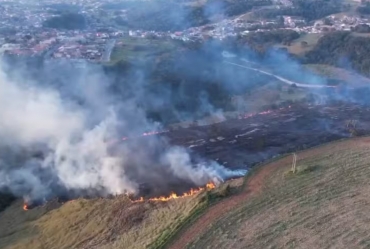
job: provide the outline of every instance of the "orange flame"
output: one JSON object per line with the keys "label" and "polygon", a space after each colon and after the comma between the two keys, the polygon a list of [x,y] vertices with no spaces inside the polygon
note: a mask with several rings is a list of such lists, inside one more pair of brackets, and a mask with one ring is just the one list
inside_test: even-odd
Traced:
{"label": "orange flame", "polygon": [[[211,182],[205,185],[207,186],[204,187],[200,187],[196,189],[191,189],[190,191],[186,192],[181,195],[177,195],[176,193],[172,193],[168,196],[155,197],[153,198],[148,199],[148,201],[156,201],[165,202],[174,199],[183,198],[187,197],[192,196],[204,190],[208,190],[213,189],[216,187],[214,183]],[[143,202],[145,201],[143,197],[141,197],[137,200],[133,200],[131,201],[135,203],[138,202]]]}
{"label": "orange flame", "polygon": [[[242,115],[239,115],[238,119],[246,119],[259,115],[266,115],[274,112],[274,110],[264,110],[266,111],[259,112],[255,112]],[[280,110],[291,109],[291,106],[286,107],[288,108],[282,107],[277,110]]]}
{"label": "orange flame", "polygon": [[27,211],[28,209],[29,211],[28,207],[29,206],[25,203],[23,206],[23,210]]}

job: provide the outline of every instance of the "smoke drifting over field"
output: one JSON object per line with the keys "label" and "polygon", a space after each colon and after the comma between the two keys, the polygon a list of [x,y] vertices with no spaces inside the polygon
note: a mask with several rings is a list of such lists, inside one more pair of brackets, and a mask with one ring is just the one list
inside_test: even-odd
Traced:
{"label": "smoke drifting over field", "polygon": [[[245,171],[231,171],[216,163],[191,157],[185,148],[170,146],[166,139],[157,136],[139,137],[143,132],[161,129],[160,124],[147,120],[144,110],[139,107],[140,94],[124,101],[119,101],[106,90],[109,80],[97,67],[86,64],[86,69],[78,69],[79,73],[66,72],[66,82],[55,87],[37,82],[28,81],[21,73],[17,74],[13,73],[11,78],[1,69],[0,77],[0,189],[11,191],[15,196],[24,197],[28,201],[40,201],[60,196],[71,198],[78,196],[89,196],[130,193],[140,194],[142,184],[146,184],[149,194],[153,195],[166,192],[177,186],[180,192],[183,188],[203,185],[210,181],[217,183],[223,179],[243,174]],[[132,136],[129,141],[120,141],[121,134]]]}
{"label": "smoke drifting over field", "polygon": [[[150,61],[146,64],[127,69],[124,64],[114,67],[113,71],[105,70],[102,66],[85,63],[77,68],[69,62],[57,61],[49,61],[36,70],[24,69],[2,62],[0,73],[0,191],[5,190],[30,202],[47,200],[54,197],[102,196],[127,193],[151,196],[168,193],[174,190],[180,193],[192,187],[205,185],[209,181],[216,183],[227,178],[243,175],[245,171],[232,171],[213,161],[209,161],[191,153],[186,148],[171,145],[164,136],[141,136],[154,131],[160,131],[164,129],[165,124],[173,121],[196,120],[203,116],[211,114],[223,118],[224,108],[230,104],[230,96],[241,95],[258,88],[271,81],[271,77],[256,72],[225,64],[221,52],[221,47],[210,42],[199,48],[189,49],[184,53],[173,53],[171,58],[162,58],[158,62]],[[272,72],[295,81],[310,84],[325,84],[326,80],[311,73],[304,73],[299,63],[280,52],[273,51],[261,59],[252,53],[239,53],[239,59],[244,58],[253,65],[270,67]],[[350,100],[346,95],[334,95],[341,100]],[[235,169],[246,165],[229,165]],[[150,112],[156,113],[157,117],[149,116]],[[243,105],[239,111],[246,111]],[[355,100],[365,99],[356,96]],[[247,63],[241,59],[238,63]],[[324,91],[318,88],[317,93]]]}

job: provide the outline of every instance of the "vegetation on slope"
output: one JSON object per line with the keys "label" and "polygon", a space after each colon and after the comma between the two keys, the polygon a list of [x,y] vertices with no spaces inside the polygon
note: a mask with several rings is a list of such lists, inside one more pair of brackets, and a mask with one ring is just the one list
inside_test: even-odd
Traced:
{"label": "vegetation on slope", "polygon": [[338,0],[292,0],[293,5],[292,7],[270,8],[262,9],[255,12],[254,14],[256,17],[267,18],[275,18],[278,16],[286,15],[291,16],[299,16],[309,21],[316,20],[327,16],[335,13],[339,13],[349,7],[345,5],[344,6],[342,1]]}
{"label": "vegetation on slope", "polygon": [[367,2],[362,6],[360,6],[356,9],[359,14],[365,15],[369,15],[370,13],[370,3],[368,2]]}
{"label": "vegetation on slope", "polygon": [[56,201],[50,202],[43,206],[26,211],[23,210],[21,201],[17,201],[0,214],[0,248],[5,249],[39,249],[46,248],[50,249],[89,248],[97,248],[106,249],[123,248],[128,249],[161,248],[185,224],[194,216],[198,214],[214,201],[229,194],[229,190],[234,191],[226,186],[228,191],[225,192],[225,186],[210,192],[202,192],[191,197],[177,199],[166,202],[142,202],[132,203],[126,196],[119,196],[111,199],[101,198],[88,200],[84,199],[73,200],[62,204]]}
{"label": "vegetation on slope", "polygon": [[[162,31],[171,31],[182,30],[191,27],[203,25],[211,22],[214,17],[221,16],[232,16],[245,13],[253,9],[254,7],[267,6],[272,4],[271,0],[208,0],[201,4],[195,4],[195,1],[172,1],[156,0],[154,1],[127,1],[120,3],[108,3],[103,5],[104,10],[101,11],[113,12],[113,16],[115,17],[111,19],[121,26],[132,29],[138,29]],[[120,11],[128,10],[126,18],[122,18]],[[188,4],[193,2],[194,4]]]}
{"label": "vegetation on slope", "polygon": [[43,26],[48,28],[61,29],[73,30],[80,29],[85,29],[87,26],[87,22],[85,16],[75,13],[63,13],[63,14],[53,17],[50,18],[45,21],[44,20]]}
{"label": "vegetation on slope", "polygon": [[238,49],[249,49],[254,51],[263,56],[274,47],[282,48],[297,60],[305,64],[323,64],[356,71],[366,76],[370,76],[370,37],[365,32],[369,31],[369,25],[360,25],[353,28],[354,32],[346,31],[338,31],[321,34],[299,34],[294,31],[288,30],[278,30],[265,32],[253,33],[243,36],[238,37],[236,42],[230,42]]}
{"label": "vegetation on slope", "polygon": [[295,40],[301,36],[296,31],[290,30],[273,30],[271,31],[251,33],[238,37],[236,43],[239,48],[243,47],[248,48],[262,54],[269,50],[273,46],[277,44],[290,45]]}
{"label": "vegetation on slope", "polygon": [[368,76],[370,75],[370,38],[366,37],[355,36],[348,32],[334,32],[326,35],[320,38],[317,44],[312,51],[308,52],[306,56],[309,63],[316,63],[340,66],[341,67],[353,68],[362,73]]}
{"label": "vegetation on slope", "polygon": [[7,193],[0,192],[0,212],[4,210],[7,207],[15,200],[14,196],[11,195]]}
{"label": "vegetation on slope", "polygon": [[234,209],[216,222],[188,248],[325,248],[329,247],[338,248],[364,248],[369,246],[368,223],[370,216],[368,211],[369,203],[370,156],[368,152],[370,148],[370,138],[361,138],[347,141],[337,142],[300,153],[298,157],[296,174],[291,173],[291,157],[283,159],[263,167],[269,167],[273,170],[263,181],[262,191],[258,194],[245,200],[239,207]]}
{"label": "vegetation on slope", "polygon": [[196,197],[176,200],[162,203],[132,203],[125,197],[119,197],[112,199],[100,199],[88,200],[80,199],[68,202],[62,205],[55,203],[50,203],[43,207],[39,207],[28,211],[23,211],[21,201],[17,202],[0,214],[0,248],[6,249],[17,248],[25,248],[29,249],[44,248],[52,249],[75,248],[121,248],[134,249],[145,248],[155,241],[164,231],[171,230],[175,224],[187,217],[200,203],[200,199]]}

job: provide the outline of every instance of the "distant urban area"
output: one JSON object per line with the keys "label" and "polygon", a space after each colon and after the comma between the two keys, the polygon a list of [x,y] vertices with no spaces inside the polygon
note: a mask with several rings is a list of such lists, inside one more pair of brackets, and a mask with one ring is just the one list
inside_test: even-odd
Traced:
{"label": "distant urban area", "polygon": [[[141,7],[150,3],[146,1],[119,1],[77,0],[67,4],[61,0],[29,1],[19,0],[0,0],[0,53],[9,55],[22,56],[36,56],[41,55],[48,59],[80,59],[98,62],[109,62],[115,46],[123,44],[125,37],[129,37],[149,39],[180,40],[184,42],[201,41],[211,38],[221,40],[231,37],[241,36],[256,32],[264,32],[274,30],[291,30],[300,33],[321,33],[331,31],[350,31],[355,29],[366,32],[370,31],[370,20],[365,14],[370,11],[370,5],[364,1],[352,1],[353,4],[341,5],[339,10],[337,5],[309,6],[318,9],[323,9],[324,13],[309,12],[315,16],[305,16],[304,12],[298,14],[293,11],[298,8],[293,5],[302,4],[301,9],[305,8],[304,2],[291,0],[251,1],[253,5],[243,6],[248,11],[243,13],[231,9],[230,13],[220,13],[213,11],[207,20],[203,19],[206,10],[203,10],[201,19],[197,17],[195,21],[186,25],[177,25],[180,20],[175,20],[176,25],[169,27],[165,26],[158,27],[144,23],[139,25],[135,20],[138,16],[146,18],[146,13],[137,13]],[[191,7],[194,5],[186,5],[183,9],[190,10],[196,13],[199,7]],[[153,9],[153,18],[155,19],[159,12]],[[217,5],[210,5],[209,9],[214,10]],[[357,6],[357,11],[350,10],[353,6]],[[187,17],[191,12],[186,12]],[[181,12],[175,12],[181,16]],[[160,21],[172,21],[168,19]]]}

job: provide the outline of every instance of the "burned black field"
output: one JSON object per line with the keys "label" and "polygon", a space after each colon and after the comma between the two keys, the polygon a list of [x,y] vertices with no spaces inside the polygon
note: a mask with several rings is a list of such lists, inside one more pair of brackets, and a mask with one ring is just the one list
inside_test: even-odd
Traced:
{"label": "burned black field", "polygon": [[370,134],[370,108],[359,105],[351,104],[333,104],[331,105],[303,105],[291,106],[275,110],[271,110],[255,114],[240,115],[238,118],[226,120],[226,121],[208,126],[201,126],[177,130],[166,133],[166,136],[170,139],[171,143],[186,146],[195,153],[207,158],[215,160],[220,164],[232,169],[248,169],[261,162],[286,153],[290,153],[315,146],[332,141],[353,136]]}
{"label": "burned black field", "polygon": [[[219,123],[203,126],[195,126],[188,128],[182,128],[162,133],[158,132],[146,133],[132,140],[122,141],[122,143],[149,143],[154,139],[161,137],[169,141],[169,146],[176,145],[187,148],[190,152],[191,157],[215,161],[226,168],[233,170],[247,170],[260,163],[281,155],[294,152],[339,139],[370,134],[370,107],[354,104],[340,103],[326,105],[308,105],[303,104],[288,106],[272,110],[268,110],[258,113],[246,113]],[[136,199],[141,197],[150,198],[161,196],[168,196],[173,192],[179,195],[200,186],[180,177],[175,176],[169,171],[158,171],[160,175],[166,174],[167,181],[152,181],[152,174],[157,171],[143,172],[132,171],[132,178],[137,180],[139,184],[139,193],[131,198]],[[100,196],[100,192],[72,191],[61,191],[58,184],[56,186],[59,200],[68,200],[80,197],[90,198]],[[26,203],[29,209],[44,203],[45,200],[37,199]]]}

